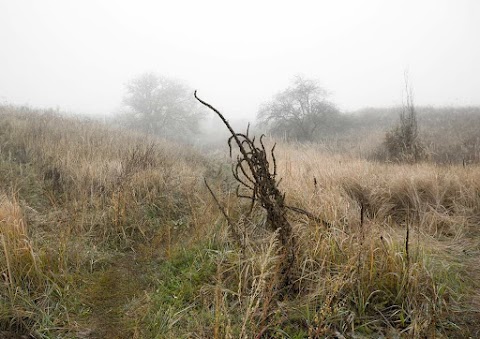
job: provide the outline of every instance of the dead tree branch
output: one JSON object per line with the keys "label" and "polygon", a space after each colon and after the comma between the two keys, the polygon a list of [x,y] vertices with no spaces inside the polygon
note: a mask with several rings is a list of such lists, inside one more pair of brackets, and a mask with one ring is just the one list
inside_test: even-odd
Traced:
{"label": "dead tree branch", "polygon": [[[277,164],[274,152],[276,144],[268,152],[263,141],[265,136],[261,135],[256,145],[255,138],[249,138],[249,126],[245,134],[235,132],[223,115],[213,106],[199,98],[195,90],[194,96],[197,100],[217,114],[231,134],[227,143],[229,148],[231,158],[234,141],[240,152],[232,166],[232,173],[238,184],[236,191],[237,197],[249,199],[250,203],[249,215],[257,202],[266,210],[267,218],[267,229],[273,232],[278,231],[279,240],[282,247],[283,257],[281,270],[282,278],[281,289],[290,286],[290,271],[295,259],[294,248],[294,242],[292,234],[292,227],[286,216],[288,210],[305,215],[311,219],[326,226],[330,226],[330,224],[300,208],[287,206],[285,202],[285,194],[278,189],[280,180],[277,180]],[[209,190],[228,222],[234,237],[238,237],[238,233],[232,222],[206,182]]]}

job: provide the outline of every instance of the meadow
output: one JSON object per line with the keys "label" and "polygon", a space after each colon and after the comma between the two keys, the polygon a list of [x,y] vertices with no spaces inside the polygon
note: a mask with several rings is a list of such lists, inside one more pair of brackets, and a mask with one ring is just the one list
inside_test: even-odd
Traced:
{"label": "meadow", "polygon": [[[284,257],[278,231],[269,230],[264,209],[257,203],[250,212],[249,200],[238,197],[226,140],[222,151],[209,152],[77,118],[60,116],[54,112],[6,106],[0,108],[0,337],[65,338],[393,338],[463,338],[480,336],[480,265],[480,167],[476,164],[422,162],[414,164],[384,163],[361,157],[352,152],[338,153],[318,145],[278,142],[275,151],[280,188],[288,205],[307,211],[316,218],[290,211],[286,215],[292,228],[290,282],[288,290],[279,288]],[[267,149],[275,142],[266,138]],[[216,198],[207,190],[205,179]]]}

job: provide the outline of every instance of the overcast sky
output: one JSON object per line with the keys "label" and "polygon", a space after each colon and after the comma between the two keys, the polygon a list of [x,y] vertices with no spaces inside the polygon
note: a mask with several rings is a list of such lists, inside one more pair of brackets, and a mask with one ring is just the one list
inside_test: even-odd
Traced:
{"label": "overcast sky", "polygon": [[323,86],[332,92],[332,99],[344,110],[353,110],[368,106],[390,106],[402,103],[403,73],[407,69],[417,105],[480,105],[480,0],[350,1],[226,1],[138,1],[0,0],[0,102],[5,102],[43,107],[59,107],[64,110],[94,114],[109,114],[120,107],[125,82],[139,73],[151,71],[184,80],[205,99],[221,109],[229,117],[254,117],[260,103],[286,87],[295,74],[318,79]]}

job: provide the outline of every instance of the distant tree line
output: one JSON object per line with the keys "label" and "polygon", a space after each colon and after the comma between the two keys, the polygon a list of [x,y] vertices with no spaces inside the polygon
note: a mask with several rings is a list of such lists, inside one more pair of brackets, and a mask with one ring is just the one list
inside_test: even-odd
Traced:
{"label": "distant tree line", "polygon": [[[426,107],[418,108],[414,106],[412,96],[407,90],[407,102],[403,107],[379,108],[367,108],[356,112],[342,113],[330,99],[328,91],[319,85],[318,81],[300,76],[295,76],[287,88],[279,92],[260,106],[257,115],[257,130],[287,141],[308,142],[318,142],[333,148],[334,151],[344,151],[361,150],[359,145],[366,139],[376,141],[375,150],[371,151],[371,156],[363,154],[376,160],[416,162],[427,158],[439,162],[480,162],[480,107],[444,107],[440,108]],[[181,81],[153,73],[144,73],[126,82],[124,99],[124,111],[117,116],[117,121],[130,128],[162,137],[182,141],[198,140],[198,135],[201,131],[200,124],[206,113],[193,98],[193,90]]]}
{"label": "distant tree line", "polygon": [[[178,80],[166,77],[153,73],[144,73],[127,82],[123,100],[124,110],[118,117],[121,123],[130,128],[170,139],[185,140],[190,136],[198,134],[200,123],[206,112],[193,99],[193,90]],[[298,76],[296,76],[289,87],[275,95],[271,100],[261,105],[257,115],[257,122],[261,129],[274,136],[296,141],[319,141],[326,137],[330,137],[345,130],[348,126],[348,120],[346,116],[342,115],[334,103],[328,100],[328,91],[320,87],[317,81]]]}

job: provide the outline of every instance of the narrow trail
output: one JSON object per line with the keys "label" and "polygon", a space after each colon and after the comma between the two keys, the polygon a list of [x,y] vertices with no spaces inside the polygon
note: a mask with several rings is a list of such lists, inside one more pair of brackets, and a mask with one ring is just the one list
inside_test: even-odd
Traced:
{"label": "narrow trail", "polygon": [[105,338],[118,339],[135,338],[134,323],[134,319],[129,318],[127,313],[128,305],[134,298],[142,294],[145,286],[141,281],[141,269],[135,265],[135,259],[131,255],[117,259],[107,270],[95,273],[89,281],[85,297],[86,301],[92,310],[89,319],[89,326],[90,330],[82,336],[83,338],[94,339],[101,339]]}

